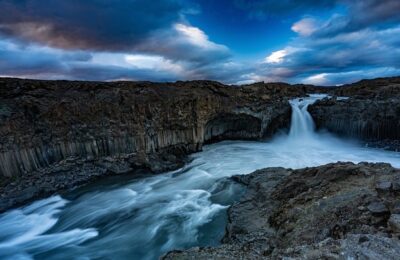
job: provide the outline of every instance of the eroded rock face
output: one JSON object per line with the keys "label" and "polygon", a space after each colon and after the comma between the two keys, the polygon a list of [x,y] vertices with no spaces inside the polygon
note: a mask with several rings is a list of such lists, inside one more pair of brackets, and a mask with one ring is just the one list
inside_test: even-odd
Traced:
{"label": "eroded rock face", "polygon": [[[2,78],[0,82],[0,192],[3,205],[13,205],[24,202],[32,194],[49,195],[60,187],[67,188],[107,174],[116,174],[143,169],[156,173],[173,169],[182,165],[187,154],[201,150],[204,143],[227,139],[256,139],[273,132],[279,127],[289,125],[290,113],[289,98],[305,95],[306,91],[315,92],[315,88],[303,86],[292,86],[285,84],[256,84],[240,87],[233,87],[210,81],[179,82],[175,83],[119,82],[110,83],[96,82],[45,81],[10,79]],[[82,171],[84,166],[93,170]],[[0,211],[5,210],[0,204]]]}
{"label": "eroded rock face", "polygon": [[268,168],[243,176],[237,176],[233,178],[247,186],[247,192],[240,202],[229,208],[229,222],[223,244],[216,248],[196,248],[185,251],[175,251],[166,255],[164,259],[263,259],[267,258],[278,259],[286,258],[305,259],[398,259],[400,253],[398,204],[400,200],[400,192],[393,190],[393,185],[385,185],[385,189],[376,188],[382,183],[397,183],[400,179],[400,170],[383,163],[375,164],[361,163],[356,165],[352,163],[337,163],[318,167],[295,170],[279,168]]}
{"label": "eroded rock face", "polygon": [[228,87],[216,82],[202,81],[158,84],[145,82],[125,82],[111,83],[21,80],[11,79],[0,79],[1,114],[0,127],[0,176],[20,176],[24,174],[70,157],[74,157],[94,159],[106,156],[130,155],[144,165],[149,155],[161,153],[166,149],[177,149],[187,153],[200,150],[204,142],[214,139],[254,139],[262,137],[266,132],[274,128],[273,124],[276,119],[291,112],[287,102],[287,98],[305,94],[304,89],[283,84],[270,85],[262,84],[240,87]]}
{"label": "eroded rock face", "polygon": [[230,139],[256,139],[260,137],[260,133],[262,133],[262,119],[251,115],[243,114],[221,114],[215,118],[208,121],[205,127],[204,141],[207,142]]}
{"label": "eroded rock face", "polygon": [[345,96],[350,97],[346,100],[330,99],[322,100],[309,107],[309,110],[319,128],[324,128],[332,132],[345,136],[362,138],[370,142],[373,145],[400,151],[400,78],[387,78],[367,81],[362,81],[354,84],[348,85],[332,90],[332,95]]}
{"label": "eroded rock face", "polygon": [[352,98],[345,100],[323,100],[318,102],[310,107],[310,111],[318,127],[327,129],[330,131],[343,135],[362,138],[370,140],[382,140],[386,139],[395,140],[400,140],[400,98],[393,97],[385,99],[362,99]]}

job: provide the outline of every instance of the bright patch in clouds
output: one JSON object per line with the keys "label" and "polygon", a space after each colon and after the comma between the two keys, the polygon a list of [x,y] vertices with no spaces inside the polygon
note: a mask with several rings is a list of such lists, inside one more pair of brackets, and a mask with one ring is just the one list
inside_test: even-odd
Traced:
{"label": "bright patch in clouds", "polygon": [[164,71],[174,73],[182,73],[183,69],[180,64],[175,63],[170,60],[158,55],[133,54],[103,53],[94,53],[91,60],[91,64],[100,65],[104,65],[124,68],[131,69],[150,70],[159,71]]}
{"label": "bright patch in clouds", "polygon": [[295,32],[302,36],[308,36],[315,32],[317,29],[317,22],[315,19],[311,18],[305,18],[297,22],[290,28]]}
{"label": "bright patch in clouds", "polygon": [[187,41],[196,46],[197,46],[208,49],[213,49],[224,48],[224,46],[211,42],[208,37],[203,31],[196,27],[191,26],[179,23],[174,25],[174,27],[177,32],[181,35],[186,38]]}
{"label": "bright patch in clouds", "polygon": [[317,74],[306,78],[304,81],[304,83],[308,84],[319,85],[325,85],[327,82],[327,78],[326,78],[328,74],[326,73],[320,73],[322,74]]}
{"label": "bright patch in clouds", "polygon": [[135,55],[126,55],[125,57],[125,61],[130,64],[140,69],[158,70],[162,70],[174,72],[179,72],[183,71],[181,66],[170,61],[161,56],[145,55],[137,54]]}
{"label": "bright patch in clouds", "polygon": [[273,52],[270,55],[265,58],[265,62],[268,63],[282,63],[288,55],[292,54],[298,51],[299,49],[300,48],[287,47],[287,48]]}
{"label": "bright patch in clouds", "polygon": [[268,63],[279,63],[283,62],[284,57],[288,54],[287,50],[280,50],[278,51],[273,52],[268,56],[266,57],[265,61]]}

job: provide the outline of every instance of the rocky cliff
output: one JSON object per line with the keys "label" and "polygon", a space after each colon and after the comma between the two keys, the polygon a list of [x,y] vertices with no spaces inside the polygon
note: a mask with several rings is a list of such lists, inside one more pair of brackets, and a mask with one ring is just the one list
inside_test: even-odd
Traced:
{"label": "rocky cliff", "polygon": [[202,81],[167,83],[133,82],[85,82],[0,79],[0,179],[1,209],[23,202],[30,198],[48,194],[57,190],[71,187],[102,175],[129,172],[145,168],[152,172],[161,172],[180,166],[187,154],[201,150],[204,143],[227,139],[257,139],[272,133],[278,128],[289,124],[290,107],[287,101],[291,97],[304,95],[307,91],[315,93],[316,89],[310,86],[291,86],[283,83],[271,84],[256,84],[240,87],[226,86],[216,82]]}
{"label": "rocky cliff", "polygon": [[185,251],[173,251],[166,255],[163,259],[397,259],[400,254],[400,242],[398,238],[400,231],[400,171],[387,164],[375,164],[361,163],[356,165],[351,163],[337,163],[318,167],[295,170],[280,168],[269,168],[257,171],[249,175],[235,176],[234,180],[243,184],[247,191],[243,198],[229,209],[227,231],[221,246],[214,248],[195,248]]}
{"label": "rocky cliff", "polygon": [[182,165],[187,154],[201,150],[204,144],[226,139],[257,139],[270,135],[279,128],[288,126],[291,112],[288,99],[308,93],[327,92],[335,96],[349,96],[348,100],[331,99],[318,102],[309,108],[318,126],[343,135],[362,137],[370,141],[379,141],[379,145],[388,143],[391,149],[400,149],[400,78],[390,78],[365,81],[336,88],[321,88],[310,86],[279,83],[259,83],[243,86],[227,86],[213,81],[199,81],[168,83],[134,82],[112,82],[44,81],[0,78],[0,211],[41,196],[45,196],[63,189],[67,189],[105,175],[138,172],[142,171],[156,173],[174,169]]}
{"label": "rocky cliff", "polygon": [[353,137],[362,138],[374,144],[396,150],[400,150],[400,77],[362,81],[330,90],[332,95],[350,97],[347,99],[329,99],[321,100],[308,108],[319,128],[324,128],[341,135]]}

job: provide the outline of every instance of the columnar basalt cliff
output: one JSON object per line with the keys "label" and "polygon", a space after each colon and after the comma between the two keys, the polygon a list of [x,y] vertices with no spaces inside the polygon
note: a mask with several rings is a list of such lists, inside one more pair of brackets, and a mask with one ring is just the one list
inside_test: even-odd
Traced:
{"label": "columnar basalt cliff", "polygon": [[309,108],[318,126],[340,134],[361,137],[370,140],[379,140],[380,144],[389,139],[390,148],[399,149],[400,117],[400,78],[390,78],[365,81],[336,88],[321,88],[303,85],[290,85],[282,83],[259,83],[243,86],[228,86],[212,81],[199,81],[168,83],[130,82],[94,82],[26,80],[1,78],[0,83],[0,197],[0,211],[26,202],[33,198],[45,196],[63,189],[67,189],[105,175],[145,171],[155,173],[175,169],[183,164],[187,155],[200,150],[204,144],[229,139],[258,139],[272,134],[278,129],[289,125],[291,110],[288,100],[296,96],[303,96],[308,93],[327,92],[334,96],[349,96],[348,100],[330,99],[320,101]]}
{"label": "columnar basalt cliff", "polygon": [[5,198],[12,196],[11,200],[2,199],[3,208],[22,202],[29,198],[50,193],[63,188],[67,188],[101,175],[128,172],[144,168],[157,172],[173,169],[181,165],[187,154],[201,150],[204,143],[227,139],[257,139],[272,133],[289,122],[290,114],[289,97],[305,95],[306,91],[313,92],[317,89],[310,86],[291,86],[283,83],[271,84],[256,84],[240,87],[226,86],[216,82],[206,81],[179,82],[175,83],[121,82],[108,83],[96,82],[45,81],[10,79],[0,79],[0,174],[2,181],[1,194]]}
{"label": "columnar basalt cliff", "polygon": [[400,118],[400,78],[386,78],[377,80],[362,81],[330,90],[333,95],[348,97],[348,99],[327,99],[317,102],[309,108],[310,112],[319,128],[325,128],[332,132],[347,136],[353,137],[362,138],[368,141],[379,141],[380,144],[396,150],[400,148]]}

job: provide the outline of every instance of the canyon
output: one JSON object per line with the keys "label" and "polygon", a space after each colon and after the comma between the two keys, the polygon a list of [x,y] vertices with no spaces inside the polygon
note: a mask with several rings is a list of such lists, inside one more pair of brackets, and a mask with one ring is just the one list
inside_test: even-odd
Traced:
{"label": "canyon", "polygon": [[0,242],[0,257],[30,256],[52,258],[77,256],[154,259],[162,255],[167,259],[293,258],[348,257],[361,256],[394,259],[400,250],[397,238],[399,222],[398,197],[400,174],[399,134],[400,130],[400,78],[383,78],[330,88],[279,83],[258,83],[242,86],[226,86],[217,82],[199,81],[167,83],[133,82],[83,82],[0,79],[1,93],[0,125],[1,161],[0,210],[5,211],[0,217],[4,237]]}
{"label": "canyon", "polygon": [[269,84],[256,84],[240,87],[226,86],[216,82],[202,81],[167,83],[133,82],[117,82],[111,83],[97,82],[46,81],[11,79],[0,79],[0,192],[1,196],[0,211],[21,204],[34,198],[47,196],[57,191],[74,187],[106,175],[134,172],[139,173],[158,173],[182,167],[188,154],[201,150],[204,144],[226,139],[258,139],[270,135],[280,128],[289,125],[290,111],[289,98],[316,91],[320,88],[309,86],[291,86],[283,83]]}
{"label": "canyon", "polygon": [[290,85],[282,83],[258,83],[242,86],[227,86],[213,81],[199,81],[168,83],[134,82],[110,82],[48,81],[0,78],[0,191],[1,197],[0,212],[14,206],[20,205],[38,197],[44,197],[58,191],[73,188],[104,176],[134,172],[138,175],[145,173],[158,173],[179,168],[184,164],[188,154],[201,150],[204,144],[222,140],[245,139],[260,139],[270,136],[278,130],[289,126],[291,109],[288,100],[293,97],[322,92],[335,96],[348,96],[347,100],[328,99],[320,101],[309,107],[318,127],[346,136],[357,136],[369,141],[372,145],[399,150],[400,116],[400,77],[364,81],[335,88],[324,88],[307,85]]}

